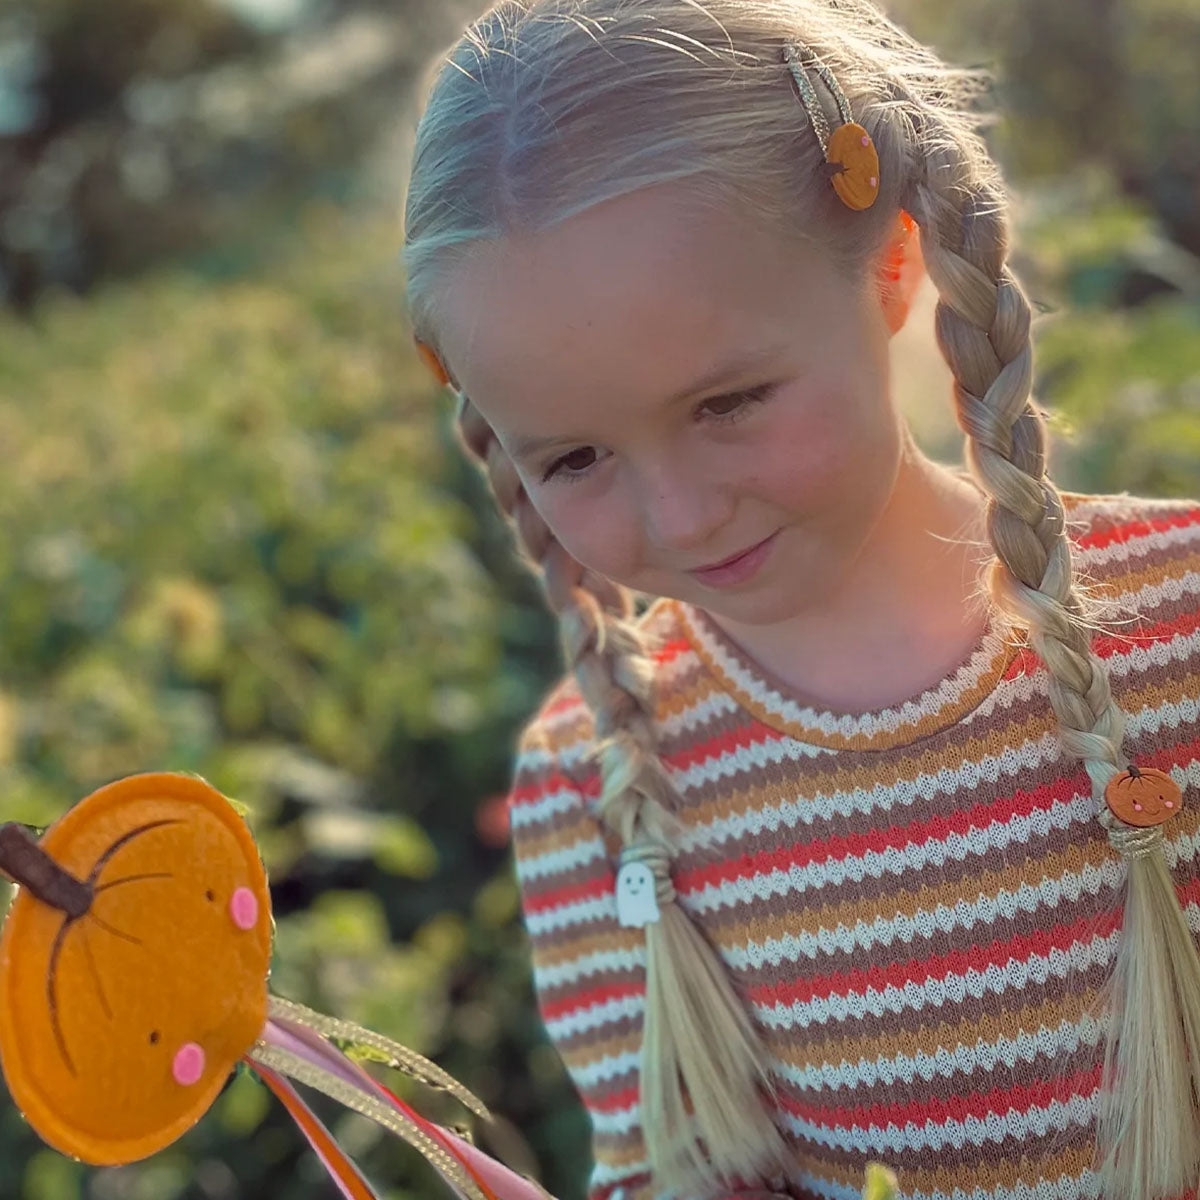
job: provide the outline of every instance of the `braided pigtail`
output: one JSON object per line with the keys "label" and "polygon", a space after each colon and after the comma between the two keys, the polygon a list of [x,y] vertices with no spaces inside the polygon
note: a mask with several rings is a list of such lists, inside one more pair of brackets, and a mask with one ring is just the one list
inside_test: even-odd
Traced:
{"label": "braided pigtail", "polygon": [[646,923],[646,993],[640,1076],[641,1118],[646,1149],[657,1188],[701,1194],[720,1184],[782,1171],[788,1151],[758,1092],[773,1090],[766,1050],[713,947],[676,901],[669,870],[680,836],[675,793],[656,752],[651,671],[627,590],[587,571],[558,542],[525,495],[517,471],[486,420],[460,392],[459,429],[464,444],[485,467],[500,507],[516,526],[527,557],[540,566],[546,595],[559,621],[565,658],[594,716],[602,787],[598,813],[623,844],[621,864],[642,863],[652,871],[659,915]]}
{"label": "braided pigtail", "polygon": [[967,459],[972,475],[989,496],[987,530],[996,555],[986,580],[994,603],[1028,629],[1033,647],[1049,670],[1049,696],[1065,751],[1082,759],[1092,784],[1098,819],[1129,868],[1122,932],[1113,972],[1103,992],[1109,1018],[1098,1124],[1098,1155],[1104,1195],[1111,1200],[1161,1200],[1194,1185],[1200,1168],[1200,1128],[1193,1086],[1200,1095],[1200,961],[1164,859],[1162,827],[1135,828],[1116,818],[1106,802],[1105,787],[1129,765],[1121,750],[1126,722],[1111,693],[1106,668],[1090,650],[1087,615],[1076,585],[1061,496],[1046,476],[1045,421],[1031,402],[1030,306],[1005,262],[1007,241],[1003,199],[993,182],[966,179],[952,144],[925,151],[906,205],[921,229],[924,260],[939,294],[935,324],[939,345],[954,374],[957,418],[967,437]]}

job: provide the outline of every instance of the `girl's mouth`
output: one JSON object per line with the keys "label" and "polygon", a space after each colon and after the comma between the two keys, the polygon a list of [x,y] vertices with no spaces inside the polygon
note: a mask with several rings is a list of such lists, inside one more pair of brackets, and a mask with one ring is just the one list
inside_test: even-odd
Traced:
{"label": "girl's mouth", "polygon": [[773,534],[755,545],[726,560],[706,567],[693,569],[688,573],[708,586],[729,586],[743,582],[755,574],[767,557],[780,531],[776,530]]}

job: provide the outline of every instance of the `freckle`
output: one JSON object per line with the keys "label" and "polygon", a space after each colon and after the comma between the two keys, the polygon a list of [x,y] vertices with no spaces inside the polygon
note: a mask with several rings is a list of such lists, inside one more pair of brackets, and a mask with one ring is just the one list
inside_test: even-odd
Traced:
{"label": "freckle", "polygon": [[230,915],[234,923],[239,929],[248,930],[255,926],[258,916],[258,901],[254,894],[248,887],[238,887],[230,898]]}
{"label": "freckle", "polygon": [[193,1042],[184,1044],[177,1052],[174,1059],[172,1071],[175,1081],[183,1086],[189,1086],[197,1082],[202,1076],[205,1063],[205,1057],[203,1049],[197,1044]]}

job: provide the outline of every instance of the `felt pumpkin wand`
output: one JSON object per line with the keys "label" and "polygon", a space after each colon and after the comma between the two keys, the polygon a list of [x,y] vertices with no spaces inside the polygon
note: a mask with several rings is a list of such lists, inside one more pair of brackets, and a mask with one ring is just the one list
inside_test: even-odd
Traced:
{"label": "felt pumpkin wand", "polygon": [[22,824],[0,825],[0,867],[20,885],[0,932],[0,1062],[11,1096],[44,1141],[64,1153],[94,1165],[124,1164],[147,1157],[176,1140],[205,1114],[240,1060],[248,1063],[291,1114],[347,1200],[377,1200],[377,1194],[286,1077],[313,1087],[373,1119],[417,1148],[464,1200],[549,1200],[547,1193],[450,1131],[422,1117],[333,1044],[338,1040],[367,1049],[377,1059],[455,1097],[486,1120],[488,1110],[470,1092],[435,1064],[385,1037],[274,995],[267,990],[273,930],[266,874],[249,829],[229,800],[199,777],[169,772],[133,775],[106,785],[81,800],[36,841]]}

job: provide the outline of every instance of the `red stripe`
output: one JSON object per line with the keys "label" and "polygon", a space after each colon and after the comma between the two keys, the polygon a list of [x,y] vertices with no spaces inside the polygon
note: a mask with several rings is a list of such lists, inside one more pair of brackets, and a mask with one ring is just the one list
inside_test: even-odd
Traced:
{"label": "red stripe", "polygon": [[1094,529],[1072,539],[1075,545],[1085,548],[1102,548],[1117,543],[1122,543],[1158,532],[1200,524],[1200,508],[1193,507],[1179,513],[1121,523],[1102,529]]}
{"label": "red stripe", "polygon": [[676,769],[683,770],[751,747],[766,745],[784,740],[786,735],[780,734],[757,721],[750,721],[731,730],[694,743],[675,753],[662,756],[664,762]]}
{"label": "red stripe", "polygon": [[614,1001],[626,999],[644,994],[644,987],[638,984],[623,983],[605,985],[574,991],[568,997],[556,1002],[543,1001],[541,1007],[545,1020],[559,1019],[575,1012]]}
{"label": "red stripe", "polygon": [[692,646],[683,636],[666,641],[652,651],[651,656],[656,663],[667,663],[671,662],[680,655],[692,652]]}
{"label": "red stripe", "polygon": [[1200,627],[1200,613],[1193,611],[1182,614],[1176,621],[1149,622],[1138,625],[1136,633],[1117,635],[1104,634],[1095,636],[1091,644],[1095,653],[1104,658],[1130,653],[1136,649],[1147,647],[1157,642],[1168,641],[1177,636],[1190,636]]}
{"label": "red stripe", "polygon": [[523,898],[522,905],[527,914],[539,913],[573,904],[598,898],[602,896],[615,894],[615,877],[610,871],[599,877],[557,888],[550,889],[540,892],[534,891],[531,884]]}
{"label": "red stripe", "polygon": [[509,808],[532,804],[550,794],[561,790],[576,791],[574,782],[561,772],[555,771],[536,783],[515,785],[511,788],[509,794]]}

